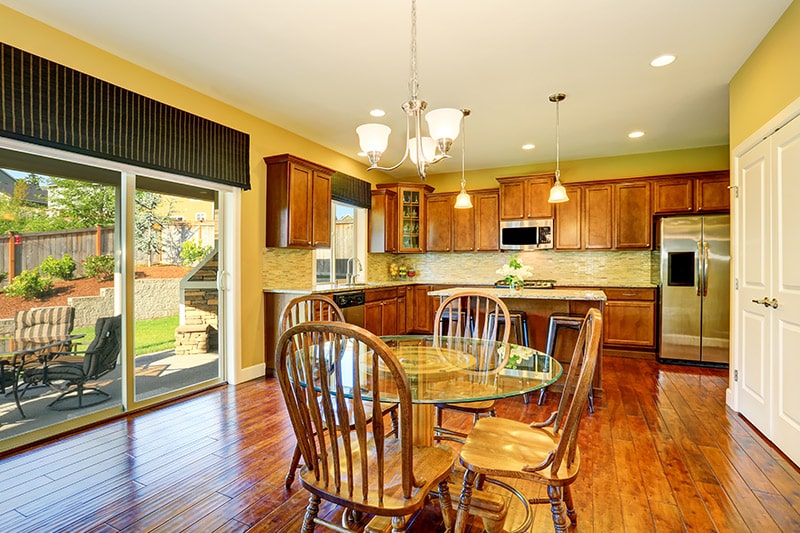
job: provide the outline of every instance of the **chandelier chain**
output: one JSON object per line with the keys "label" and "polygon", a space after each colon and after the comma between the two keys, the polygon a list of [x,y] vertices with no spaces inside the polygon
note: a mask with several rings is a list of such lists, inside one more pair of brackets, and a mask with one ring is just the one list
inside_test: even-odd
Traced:
{"label": "chandelier chain", "polygon": [[411,29],[411,78],[409,83],[410,87],[409,88],[412,101],[416,101],[418,98],[417,64],[417,42],[416,19],[417,21],[416,12],[416,0],[412,0],[411,21],[412,22]]}

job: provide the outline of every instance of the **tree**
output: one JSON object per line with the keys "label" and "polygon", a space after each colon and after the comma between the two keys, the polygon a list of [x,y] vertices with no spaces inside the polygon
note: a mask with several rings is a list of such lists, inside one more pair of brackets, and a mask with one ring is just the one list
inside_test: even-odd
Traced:
{"label": "tree", "polygon": [[50,186],[50,206],[60,217],[70,220],[74,228],[89,228],[99,224],[105,226],[113,225],[115,221],[115,188],[111,186],[61,178],[51,178],[52,182]]}
{"label": "tree", "polygon": [[160,194],[149,192],[137,191],[135,200],[136,210],[134,218],[135,232],[135,246],[136,250],[146,255],[148,267],[152,262],[152,255],[160,253],[162,246],[161,234],[165,225],[171,221],[172,201],[168,204],[165,215],[157,212],[163,198]]}

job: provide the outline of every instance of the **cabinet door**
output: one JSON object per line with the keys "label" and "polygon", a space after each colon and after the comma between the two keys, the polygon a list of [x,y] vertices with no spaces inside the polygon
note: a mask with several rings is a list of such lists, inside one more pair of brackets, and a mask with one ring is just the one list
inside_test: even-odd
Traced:
{"label": "cabinet door", "polygon": [[399,214],[401,223],[398,229],[399,233],[399,239],[398,252],[403,253],[425,252],[425,246],[423,236],[425,232],[425,196],[422,188],[408,188],[402,187],[398,189],[399,203]]}
{"label": "cabinet door", "polygon": [[396,315],[396,330],[398,335],[403,335],[407,333],[406,312],[407,314],[406,305],[405,288],[399,288],[398,293]]}
{"label": "cabinet door", "polygon": [[370,253],[396,252],[398,240],[397,228],[398,222],[398,213],[397,192],[386,189],[372,190],[371,208],[369,215]]}
{"label": "cabinet door", "polygon": [[554,183],[550,177],[543,177],[541,178],[531,178],[525,182],[525,200],[526,218],[531,219],[553,218],[553,204],[548,203],[550,189]]}
{"label": "cabinet door", "polygon": [[290,164],[290,170],[288,192],[288,246],[310,247],[312,243],[311,212],[313,204],[313,171],[301,166]]}
{"label": "cabinet door", "polygon": [[382,325],[381,301],[367,302],[364,307],[364,328],[377,335],[381,335]]}
{"label": "cabinet door", "polygon": [[[452,250],[455,252],[467,252],[474,251],[476,235],[477,230],[476,225],[478,219],[476,215],[477,205],[477,197],[473,194],[471,200],[473,204],[473,208],[463,209],[458,209],[452,208],[453,223],[452,230],[453,243]],[[455,200],[455,196],[450,197],[454,205]]]}
{"label": "cabinet door", "polygon": [[612,249],[612,185],[599,185],[597,186],[588,186],[584,188],[583,224],[584,244],[584,249]]}
{"label": "cabinet door", "polygon": [[451,251],[453,220],[453,211],[454,195],[432,195],[428,197],[427,202],[426,216],[427,230],[427,242],[426,249],[430,252],[447,252]]}
{"label": "cabinet door", "polygon": [[311,208],[312,215],[310,223],[312,230],[312,242],[314,247],[330,247],[331,233],[330,229],[331,219],[331,176],[315,171],[313,175],[312,197]]}
{"label": "cabinet door", "polygon": [[730,201],[729,178],[727,177],[716,179],[699,179],[696,184],[697,188],[697,211],[701,213],[710,212],[726,212],[730,211]]}
{"label": "cabinet door", "polygon": [[649,249],[651,245],[652,222],[651,209],[651,190],[649,182],[632,182],[614,185],[614,249]]}
{"label": "cabinet door", "polygon": [[605,303],[604,322],[604,344],[611,346],[625,346],[646,348],[650,349],[655,347],[655,301],[618,301],[610,300]]}
{"label": "cabinet door", "polygon": [[523,181],[515,181],[500,184],[500,218],[503,220],[519,220],[525,218],[525,209],[524,205],[525,193],[525,185]]}
{"label": "cabinet door", "polygon": [[694,189],[694,180],[690,178],[677,178],[675,179],[657,180],[653,182],[653,213],[657,215],[662,214],[685,213],[693,211]]}
{"label": "cabinet door", "polygon": [[580,250],[582,247],[582,229],[581,218],[583,207],[583,189],[579,186],[572,186],[566,185],[565,187],[569,200],[568,202],[555,204],[555,248],[558,250]]}
{"label": "cabinet door", "polygon": [[397,335],[397,328],[398,307],[396,298],[381,301],[381,335]]}
{"label": "cabinet door", "polygon": [[[466,211],[473,211],[475,231],[475,247],[476,251],[499,251],[499,205],[500,201],[498,192],[474,193],[472,200],[474,208]],[[457,230],[455,234],[456,240],[456,244],[458,244],[459,234]]]}
{"label": "cabinet door", "polygon": [[413,312],[413,330],[417,332],[428,333],[432,333],[433,329],[432,324],[429,298],[428,293],[431,289],[429,285],[414,285]]}

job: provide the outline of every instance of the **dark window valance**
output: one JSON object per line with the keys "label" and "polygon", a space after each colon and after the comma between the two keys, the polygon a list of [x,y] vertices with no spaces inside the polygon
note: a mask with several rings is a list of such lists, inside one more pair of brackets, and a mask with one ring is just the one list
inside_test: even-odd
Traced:
{"label": "dark window valance", "polygon": [[335,172],[332,177],[331,182],[331,196],[333,200],[368,209],[371,207],[371,195],[370,191],[371,187],[370,183],[340,172]]}
{"label": "dark window valance", "polygon": [[0,42],[0,136],[11,138],[111,160],[250,189],[249,157],[249,135],[135,93]]}

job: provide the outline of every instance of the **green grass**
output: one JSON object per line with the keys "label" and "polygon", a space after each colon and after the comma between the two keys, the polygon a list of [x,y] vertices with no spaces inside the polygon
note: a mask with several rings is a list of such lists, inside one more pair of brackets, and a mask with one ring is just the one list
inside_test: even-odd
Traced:
{"label": "green grass", "polygon": [[[179,325],[179,317],[177,316],[135,321],[135,355],[139,355],[171,349],[175,347],[175,330]],[[86,336],[80,341],[84,348],[91,342],[94,337],[94,327],[77,328],[73,330],[73,334],[85,334]]]}

